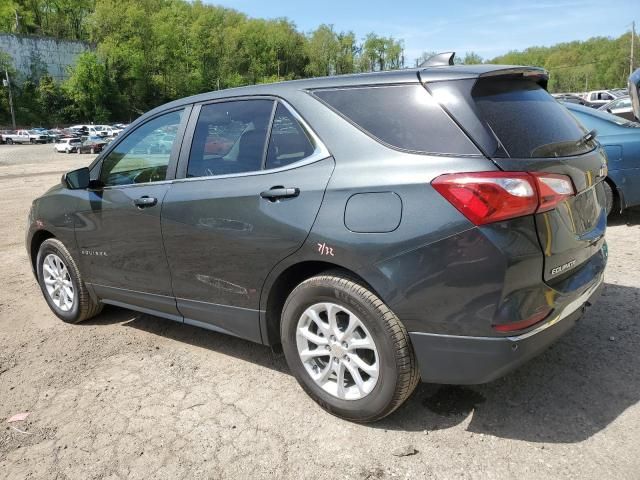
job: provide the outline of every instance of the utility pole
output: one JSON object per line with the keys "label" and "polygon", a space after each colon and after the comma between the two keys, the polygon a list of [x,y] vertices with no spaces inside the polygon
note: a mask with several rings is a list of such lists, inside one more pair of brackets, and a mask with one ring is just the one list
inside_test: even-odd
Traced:
{"label": "utility pole", "polygon": [[15,131],[16,127],[15,114],[13,105],[12,92],[10,80],[8,72],[9,71],[5,69],[5,78],[3,81],[4,86],[7,87],[9,96],[9,103],[12,120],[12,127]]}
{"label": "utility pole", "polygon": [[635,21],[633,21],[631,25],[632,26],[631,31],[631,40],[630,61],[630,75],[633,73],[634,69],[634,54],[635,32]]}

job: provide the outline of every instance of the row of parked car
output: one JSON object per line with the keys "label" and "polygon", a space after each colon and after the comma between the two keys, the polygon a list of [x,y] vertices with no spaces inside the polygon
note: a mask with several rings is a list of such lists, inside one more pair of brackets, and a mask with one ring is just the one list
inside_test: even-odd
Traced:
{"label": "row of parked car", "polygon": [[632,121],[636,121],[633,111],[632,102],[627,90],[623,89],[614,89],[612,90],[602,90],[580,93],[561,93],[553,95],[557,100],[570,103],[582,105],[610,113]]}
{"label": "row of parked car", "polygon": [[102,125],[84,124],[80,124],[64,128],[47,129],[40,127],[34,127],[30,129],[10,130],[6,130],[0,131],[0,143],[7,144],[22,144],[55,143],[64,138],[79,138],[83,137],[110,138],[116,137],[127,126],[124,124]]}

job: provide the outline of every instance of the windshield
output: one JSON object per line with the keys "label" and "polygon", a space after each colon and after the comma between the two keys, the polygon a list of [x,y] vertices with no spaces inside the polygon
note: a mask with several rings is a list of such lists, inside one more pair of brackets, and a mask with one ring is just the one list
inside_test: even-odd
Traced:
{"label": "windshield", "polygon": [[560,104],[538,84],[531,80],[512,78],[487,78],[479,80],[473,88],[472,95],[481,117],[511,158],[547,158],[571,156],[587,153],[597,147],[594,139],[582,140],[587,132],[564,107]]}

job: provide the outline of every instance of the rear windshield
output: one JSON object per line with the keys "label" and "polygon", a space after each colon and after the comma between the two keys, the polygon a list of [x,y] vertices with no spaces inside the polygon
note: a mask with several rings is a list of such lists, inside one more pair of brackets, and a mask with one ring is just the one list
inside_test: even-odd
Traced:
{"label": "rear windshield", "polygon": [[343,116],[378,140],[393,147],[414,152],[423,153],[462,155],[478,155],[479,151],[453,121],[433,99],[421,84],[408,84],[406,85],[389,85],[377,87],[362,87],[320,90],[313,91],[315,95]]}
{"label": "rear windshield", "polygon": [[524,80],[486,78],[478,81],[471,92],[482,120],[487,124],[510,157],[519,158],[538,158],[561,157],[582,154],[595,149],[595,141],[581,141],[587,132],[575,119],[572,115],[539,85],[532,81]]}

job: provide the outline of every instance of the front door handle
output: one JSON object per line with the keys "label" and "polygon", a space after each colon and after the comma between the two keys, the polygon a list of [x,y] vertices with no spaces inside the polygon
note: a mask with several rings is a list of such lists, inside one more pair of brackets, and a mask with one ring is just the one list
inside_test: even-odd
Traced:
{"label": "front door handle", "polygon": [[139,209],[151,207],[157,204],[157,198],[153,197],[145,196],[140,197],[134,200],[134,203]]}
{"label": "front door handle", "polygon": [[286,188],[284,187],[278,186],[262,192],[259,195],[263,198],[273,201],[284,198],[290,198],[297,197],[301,191],[297,188],[290,187]]}

